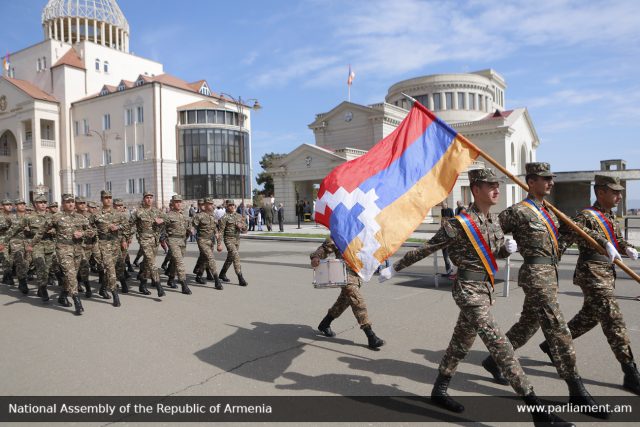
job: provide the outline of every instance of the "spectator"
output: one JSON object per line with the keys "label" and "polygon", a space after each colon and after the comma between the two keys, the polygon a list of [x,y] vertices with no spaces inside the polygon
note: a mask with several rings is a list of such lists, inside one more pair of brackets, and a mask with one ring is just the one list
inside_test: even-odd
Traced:
{"label": "spectator", "polygon": [[466,208],[463,203],[462,201],[457,201],[457,206],[455,211],[455,215],[459,215],[462,211],[462,213],[466,213]]}
{"label": "spectator", "polygon": [[277,212],[277,218],[279,226],[279,230],[280,232],[284,232],[284,211],[283,204],[279,202]]}

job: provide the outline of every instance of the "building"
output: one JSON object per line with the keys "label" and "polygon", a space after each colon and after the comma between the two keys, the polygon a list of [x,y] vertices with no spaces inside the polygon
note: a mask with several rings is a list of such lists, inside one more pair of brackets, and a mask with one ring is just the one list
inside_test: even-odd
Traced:
{"label": "building", "polygon": [[[407,114],[410,103],[403,93],[418,100],[516,175],[524,174],[524,164],[535,160],[539,140],[527,108],[505,109],[506,97],[506,84],[504,78],[492,69],[465,74],[441,74],[418,77],[393,84],[389,89],[384,102],[365,106],[349,102],[342,102],[328,112],[317,114],[315,119],[309,126],[315,137],[315,145],[303,144],[275,163],[269,171],[274,178],[275,198],[284,203],[286,220],[292,222],[295,218],[295,206],[297,201],[302,199],[313,200],[320,182],[332,169],[342,163],[365,153],[379,141],[393,132]],[[468,178],[465,172],[460,177],[447,200],[450,206],[461,200],[466,204],[471,200]],[[497,209],[502,209],[518,201],[524,196],[524,191],[514,184],[506,183]],[[480,158],[470,168],[484,167],[485,163]]]}
{"label": "building", "polygon": [[0,198],[30,198],[34,191],[46,192],[51,200],[58,200],[62,193],[68,192],[98,200],[100,192],[105,187],[128,202],[140,201],[143,191],[155,192],[157,205],[166,206],[172,195],[179,192],[189,199],[211,196],[217,199],[240,199],[251,195],[251,126],[250,111],[260,105],[249,106],[241,98],[214,92],[205,80],[189,82],[165,73],[163,64],[130,53],[130,28],[115,0],[49,0],[42,12],[43,41],[10,54],[0,83]]}

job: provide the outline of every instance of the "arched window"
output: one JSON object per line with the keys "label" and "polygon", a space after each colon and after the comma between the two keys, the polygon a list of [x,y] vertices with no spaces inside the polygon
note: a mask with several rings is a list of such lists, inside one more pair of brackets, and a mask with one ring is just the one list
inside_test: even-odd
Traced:
{"label": "arched window", "polygon": [[39,72],[41,69],[41,60],[39,57],[37,60],[37,71]]}
{"label": "arched window", "polygon": [[510,155],[511,162],[514,166],[516,164],[515,151],[515,147],[513,141],[511,144],[510,151],[511,157]]}
{"label": "arched window", "polygon": [[109,62],[107,61],[105,61],[103,67],[104,72],[107,73],[109,72]]}
{"label": "arched window", "polygon": [[206,85],[204,85],[200,88],[199,93],[203,95],[210,96],[211,94],[211,93],[209,89]]}
{"label": "arched window", "polygon": [[100,70],[100,64],[101,66],[100,60],[96,58],[95,63],[95,70],[99,72]]}

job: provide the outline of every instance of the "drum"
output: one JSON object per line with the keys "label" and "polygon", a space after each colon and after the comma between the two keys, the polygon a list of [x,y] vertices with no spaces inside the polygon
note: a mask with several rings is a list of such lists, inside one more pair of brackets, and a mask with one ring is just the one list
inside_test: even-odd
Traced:
{"label": "drum", "polygon": [[328,260],[320,260],[320,264],[314,269],[313,286],[318,289],[333,288],[344,287],[348,285],[347,278],[346,265],[343,260],[337,259],[330,259]]}

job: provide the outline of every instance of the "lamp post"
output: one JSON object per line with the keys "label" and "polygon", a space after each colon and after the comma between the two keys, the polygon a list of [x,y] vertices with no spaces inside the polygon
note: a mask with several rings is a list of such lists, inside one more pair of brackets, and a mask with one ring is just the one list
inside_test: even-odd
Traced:
{"label": "lamp post", "polygon": [[[238,124],[240,135],[243,136],[244,116],[243,112],[245,105],[243,102],[253,101],[253,106],[245,106],[252,110],[260,110],[262,107],[257,99],[253,98],[243,100],[241,96],[236,99],[235,97],[227,93],[220,93],[220,99],[224,101],[224,97],[228,97],[237,105],[238,117]],[[244,205],[245,197],[245,178],[246,172],[244,171],[245,159],[245,144],[244,137],[242,137],[240,151],[242,171],[241,178],[241,191],[243,211],[243,217],[246,206]]]}
{"label": "lamp post", "polygon": [[[106,150],[107,144],[107,139],[110,134],[105,131],[99,132],[95,130],[89,129],[86,135],[91,137],[91,134],[94,134],[100,138],[104,164],[103,167],[103,190],[107,190],[106,183],[107,182],[106,175],[106,169],[109,162],[108,162]],[[115,137],[116,140],[121,140],[120,136],[116,132]]]}

